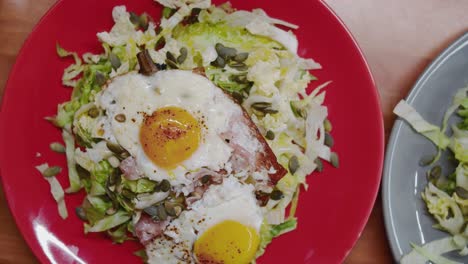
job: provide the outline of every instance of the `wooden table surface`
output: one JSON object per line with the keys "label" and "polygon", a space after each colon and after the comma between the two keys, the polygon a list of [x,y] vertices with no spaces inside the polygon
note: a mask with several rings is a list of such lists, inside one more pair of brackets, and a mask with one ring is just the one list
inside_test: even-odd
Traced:
{"label": "wooden table surface", "polygon": [[[380,94],[382,111],[385,122],[385,131],[387,139],[394,120],[392,109],[399,100],[405,96],[418,76],[431,60],[451,42],[468,30],[468,0],[391,0],[356,0],[352,1],[334,0],[325,0],[343,20],[355,37],[363,51],[371,68]],[[55,0],[0,0],[0,99],[2,95],[9,71],[22,44],[33,27]],[[379,196],[363,233],[345,261],[346,264],[393,263],[385,233],[382,212],[381,197]],[[3,191],[0,195],[0,264],[12,263],[38,263],[18,231],[7,207]]]}

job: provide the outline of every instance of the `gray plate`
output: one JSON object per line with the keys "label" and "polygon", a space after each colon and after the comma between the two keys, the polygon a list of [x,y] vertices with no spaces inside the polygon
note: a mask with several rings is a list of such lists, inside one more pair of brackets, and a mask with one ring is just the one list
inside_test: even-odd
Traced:
{"label": "gray plate", "polygon": [[[421,198],[421,192],[427,183],[425,174],[428,168],[422,168],[418,164],[423,155],[437,153],[434,145],[424,137],[418,134],[401,120],[396,120],[387,147],[382,188],[385,225],[392,252],[395,260],[399,260],[405,254],[411,251],[410,242],[421,244],[446,236],[446,233],[436,230],[430,227],[435,223],[427,212],[424,203]],[[468,32],[449,47],[426,69],[417,82],[406,99],[426,120],[437,125],[441,124],[445,111],[452,101],[453,96],[457,90],[468,85]],[[445,155],[441,160],[444,174],[448,174],[453,164],[449,164]],[[468,257],[462,258],[453,253],[453,260],[468,263]]]}

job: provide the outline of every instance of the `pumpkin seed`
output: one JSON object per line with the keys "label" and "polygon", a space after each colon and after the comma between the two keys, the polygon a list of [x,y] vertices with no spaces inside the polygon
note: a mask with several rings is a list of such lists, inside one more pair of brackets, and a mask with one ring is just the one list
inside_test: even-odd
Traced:
{"label": "pumpkin seed", "polygon": [[142,29],[146,31],[148,29],[149,23],[149,18],[148,14],[144,13],[143,14],[139,16],[139,25]]}
{"label": "pumpkin seed", "polygon": [[164,7],[162,12],[162,16],[166,19],[170,18],[175,12],[175,10],[168,7]]}
{"label": "pumpkin seed", "polygon": [[187,18],[186,18],[185,22],[188,24],[193,24],[197,22],[198,22],[198,18],[199,14],[201,11],[201,9],[199,8],[194,8],[191,13],[189,17]]}
{"label": "pumpkin seed", "polygon": [[252,108],[264,114],[274,114],[278,113],[278,111],[274,109],[271,108],[271,103],[267,102],[256,102],[251,105]]}
{"label": "pumpkin seed", "polygon": [[95,107],[93,107],[87,111],[88,116],[92,118],[94,118],[98,117],[100,113],[98,109]]}
{"label": "pumpkin seed", "polygon": [[211,175],[204,175],[201,179],[201,183],[204,184],[205,184],[209,183],[211,179]]}
{"label": "pumpkin seed", "polygon": [[267,109],[259,110],[259,111],[264,113],[265,114],[274,114],[278,113],[278,110],[273,109],[269,108],[265,108]]}
{"label": "pumpkin seed", "polygon": [[267,109],[268,108],[272,106],[272,104],[268,102],[257,102],[255,103],[254,103],[250,106],[253,108],[260,111],[261,110]]}
{"label": "pumpkin seed", "polygon": [[60,153],[65,153],[66,149],[65,151],[65,146],[58,142],[54,142],[50,144],[50,149],[55,152]]}
{"label": "pumpkin seed", "polygon": [[283,198],[284,197],[283,193],[279,190],[273,190],[271,194],[270,193],[270,198],[273,200],[279,200]]}
{"label": "pumpkin seed", "polygon": [[110,51],[109,58],[110,62],[112,67],[116,70],[121,66],[121,62],[119,58],[115,53],[111,52]]}
{"label": "pumpkin seed", "polygon": [[122,123],[126,121],[126,117],[125,114],[117,114],[114,118],[116,121]]}
{"label": "pumpkin seed", "polygon": [[136,199],[136,194],[132,192],[131,191],[126,189],[122,189],[121,193],[123,197],[128,199],[133,200],[135,197]]}
{"label": "pumpkin seed", "polygon": [[234,61],[239,62],[243,62],[247,59],[249,54],[245,52],[241,53],[239,53],[234,56],[233,59]]}
{"label": "pumpkin seed", "polygon": [[267,138],[269,140],[274,140],[275,136],[274,132],[270,130],[268,130],[265,136],[265,138]]}
{"label": "pumpkin seed", "polygon": [[181,205],[177,203],[169,202],[165,201],[167,202],[164,202],[164,205],[167,215],[174,217],[179,216],[182,211],[182,207]]}
{"label": "pumpkin seed", "polygon": [[155,45],[155,50],[158,50],[164,47],[166,43],[165,39],[166,38],[162,37],[160,38],[159,38]]}
{"label": "pumpkin seed", "polygon": [[168,192],[170,190],[171,186],[169,181],[165,179],[161,181],[160,186],[162,192]]}
{"label": "pumpkin seed", "polygon": [[290,107],[295,117],[305,118],[306,116],[305,110],[298,107],[294,101],[290,101]]}
{"label": "pumpkin seed", "polygon": [[178,65],[173,61],[168,59],[166,59],[165,62],[171,69],[179,69]]}
{"label": "pumpkin seed", "polygon": [[226,47],[222,44],[221,43],[217,43],[215,46],[216,51],[219,56],[226,60],[227,60],[236,56],[237,50],[234,48]]}
{"label": "pumpkin seed", "polygon": [[299,162],[297,156],[293,155],[289,160],[288,167],[291,174],[294,174],[297,170],[299,167]]}
{"label": "pumpkin seed", "polygon": [[75,166],[78,174],[81,180],[82,179],[88,179],[90,176],[90,172],[85,169],[79,165],[78,164]]}
{"label": "pumpkin seed", "polygon": [[58,166],[51,166],[53,167],[49,167],[42,172],[44,173],[42,173],[44,177],[51,177],[55,176],[61,172],[62,170],[62,168]]}
{"label": "pumpkin seed", "polygon": [[82,207],[76,207],[75,210],[75,212],[78,217],[79,218],[83,221],[88,221],[88,219],[84,210]]}
{"label": "pumpkin seed", "polygon": [[466,199],[468,199],[468,191],[462,187],[458,186],[455,189],[456,194],[461,198]]}
{"label": "pumpkin seed", "polygon": [[165,221],[167,218],[167,214],[165,208],[163,204],[159,204],[157,210],[158,214],[157,215],[160,221]]}
{"label": "pumpkin seed", "polygon": [[167,51],[166,54],[167,61],[168,60],[175,62],[177,61],[174,55],[169,51]]}
{"label": "pumpkin seed", "polygon": [[222,57],[218,56],[215,61],[211,62],[211,65],[215,67],[224,68],[226,63],[224,59]]}
{"label": "pumpkin seed", "polygon": [[181,195],[180,195],[176,197],[173,194],[172,197],[172,202],[180,204],[185,204],[185,196]]}
{"label": "pumpkin seed", "polygon": [[332,148],[334,144],[334,140],[333,138],[330,134],[326,132],[325,134],[324,143],[327,146],[331,148],[331,146]]}
{"label": "pumpkin seed", "polygon": [[249,81],[246,74],[240,74],[238,75],[232,75],[229,77],[230,81],[236,82],[240,84],[247,84]]}
{"label": "pumpkin seed", "polygon": [[126,150],[118,144],[116,143],[110,142],[112,141],[107,141],[106,143],[106,147],[112,152],[116,154],[120,154],[124,152]]}
{"label": "pumpkin seed", "polygon": [[317,168],[316,168],[318,172],[322,172],[323,170],[323,163],[320,158],[316,158],[314,161],[314,162],[317,166]]}
{"label": "pumpkin seed", "polygon": [[330,119],[325,119],[324,122],[324,128],[325,132],[326,132],[330,133],[332,130],[332,125],[330,121],[328,120]]}
{"label": "pumpkin seed", "polygon": [[158,214],[158,207],[153,205],[154,206],[150,206],[143,209],[144,212],[151,216],[157,216]]}
{"label": "pumpkin seed", "polygon": [[427,172],[427,177],[429,181],[434,180],[436,180],[440,178],[442,174],[442,167],[440,165],[436,165]]}
{"label": "pumpkin seed", "polygon": [[434,155],[426,155],[422,157],[419,162],[419,166],[423,167],[426,166],[430,165],[433,161],[434,161],[435,157]]}
{"label": "pumpkin seed", "polygon": [[105,75],[101,72],[100,71],[96,71],[95,76],[95,83],[99,86],[101,86],[105,84],[106,83],[106,79]]}
{"label": "pumpkin seed", "polygon": [[119,202],[115,193],[110,189],[109,180],[106,181],[105,191],[107,196],[108,196],[112,203],[113,208],[118,208],[119,206]]}
{"label": "pumpkin seed", "polygon": [[230,63],[229,65],[230,67],[235,69],[239,71],[244,71],[248,70],[248,68],[246,64],[242,63]]}
{"label": "pumpkin seed", "polygon": [[334,166],[335,168],[339,168],[339,158],[337,154],[338,153],[332,152],[330,156],[330,161],[333,167]]}
{"label": "pumpkin seed", "polygon": [[121,173],[120,169],[114,169],[110,175],[109,176],[109,185],[112,186],[119,185],[121,182]]}
{"label": "pumpkin seed", "polygon": [[188,53],[187,48],[183,47],[180,50],[180,54],[178,58],[177,56],[177,63],[180,64],[181,64],[186,60],[187,56]]}
{"label": "pumpkin seed", "polygon": [[136,13],[132,12],[130,12],[130,19],[131,23],[135,25],[135,26],[139,26],[140,18]]}

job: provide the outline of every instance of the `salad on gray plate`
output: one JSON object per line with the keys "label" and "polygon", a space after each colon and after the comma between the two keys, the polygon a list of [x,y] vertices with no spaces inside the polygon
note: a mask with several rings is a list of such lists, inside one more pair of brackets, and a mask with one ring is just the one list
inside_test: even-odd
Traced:
{"label": "salad on gray plate", "polygon": [[[443,264],[453,264],[462,263],[454,261],[443,255],[456,250],[460,256],[468,256],[468,94],[468,86],[457,91],[453,98],[453,102],[446,111],[441,125],[437,126],[429,123],[411,106],[403,100],[394,108],[394,113],[410,124],[413,129],[431,141],[437,148],[437,153],[433,155],[429,153],[422,153],[420,165],[428,167],[427,174],[427,184],[421,196],[426,205],[427,210],[436,222],[434,228],[447,232],[448,236],[422,245],[411,244],[413,250],[401,259],[402,264],[424,264],[428,261]],[[440,164],[440,158],[443,151],[447,152],[449,156],[456,164],[454,171],[444,173]]]}

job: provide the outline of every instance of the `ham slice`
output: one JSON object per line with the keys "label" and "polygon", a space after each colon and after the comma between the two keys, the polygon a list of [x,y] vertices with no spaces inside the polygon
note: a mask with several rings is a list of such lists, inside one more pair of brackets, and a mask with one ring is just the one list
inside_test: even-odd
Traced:
{"label": "ham slice", "polygon": [[135,226],[135,231],[136,235],[139,239],[140,243],[144,245],[148,245],[154,238],[158,237],[163,234],[163,232],[166,228],[169,223],[169,221],[155,221],[145,214],[142,214]]}
{"label": "ham slice", "polygon": [[119,167],[124,175],[128,180],[135,180],[139,179],[142,175],[137,168],[135,159],[131,156],[122,161],[119,166]]}
{"label": "ham slice", "polygon": [[[255,124],[251,119],[246,110],[242,108],[242,115],[233,116],[230,121],[230,126],[232,130],[222,133],[220,136],[224,138],[226,143],[234,150],[231,158],[232,168],[235,172],[241,171],[243,170],[251,173],[256,172],[268,171],[269,184],[275,185],[288,171],[279,164],[275,155],[270,147]],[[256,147],[245,145],[243,138],[249,137],[248,144],[256,143]],[[234,102],[235,100],[231,97]]]}

